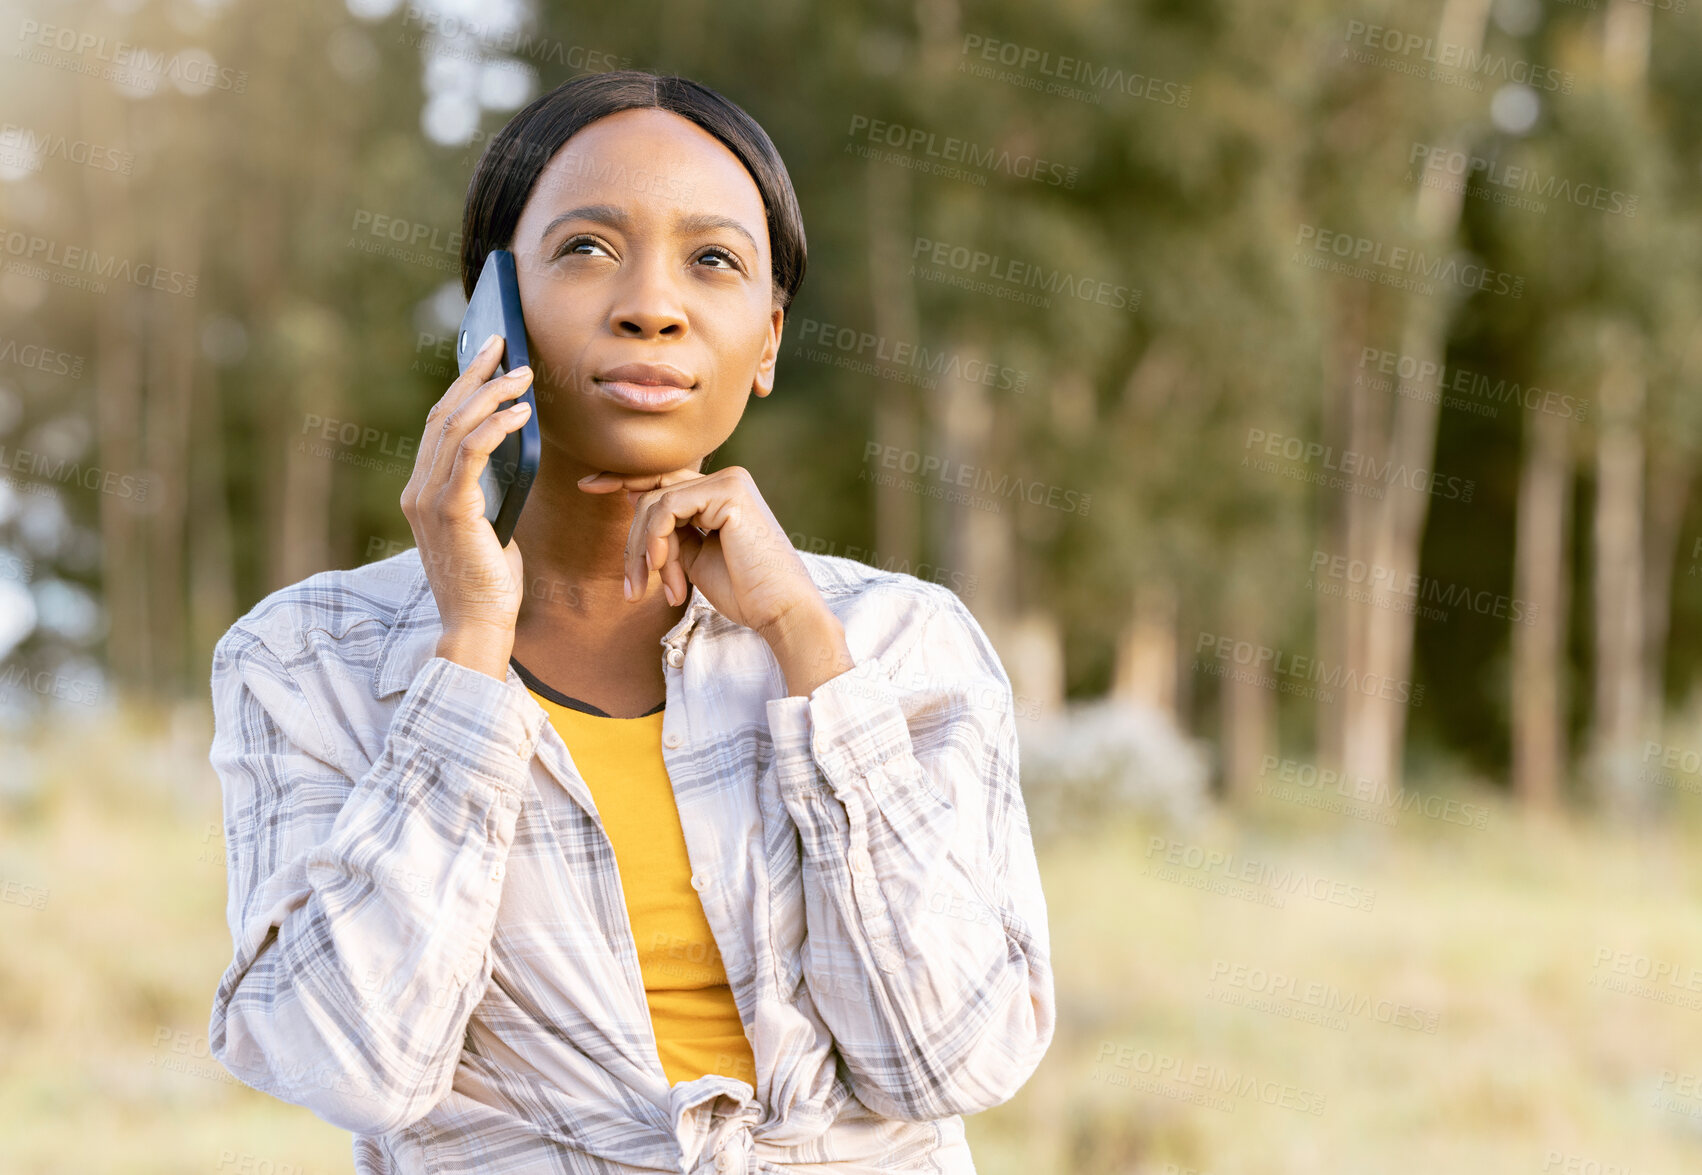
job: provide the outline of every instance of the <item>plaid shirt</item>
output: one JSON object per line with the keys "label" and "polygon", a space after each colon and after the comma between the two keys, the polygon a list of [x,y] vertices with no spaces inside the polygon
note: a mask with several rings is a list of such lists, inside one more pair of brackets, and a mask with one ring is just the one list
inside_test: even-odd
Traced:
{"label": "plaid shirt", "polygon": [[799,553],[844,629],[856,666],[793,698],[764,639],[720,614],[694,586],[685,614],[660,641],[666,682],[663,746],[698,890],[756,1061],[757,1085],[714,1073],[670,1087],[660,1065],[612,848],[566,746],[510,665],[506,683],[434,655],[442,624],[416,549],[357,569],[325,571],[265,597],[217,642],[211,676],[215,729],[209,757],[222,782],[233,958],[218,983],[208,1032],[214,1057],[242,1081],[352,1132],[357,1173],[802,1172],[974,1171],[960,1117],[1007,1101],[1036,1069],[1055,1029],[1047,916],[1019,780],[1011,685],[987,637],[957,596],[942,586],[831,555]]}

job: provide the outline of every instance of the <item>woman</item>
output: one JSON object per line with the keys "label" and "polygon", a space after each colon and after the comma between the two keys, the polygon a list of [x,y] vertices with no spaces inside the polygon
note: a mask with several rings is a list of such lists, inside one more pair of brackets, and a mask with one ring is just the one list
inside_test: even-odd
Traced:
{"label": "woman", "polygon": [[1010,683],[987,638],[955,594],[914,577],[795,549],[745,469],[701,470],[756,396],[771,394],[785,311],[805,272],[804,236],[791,183],[767,134],[727,99],[691,81],[624,70],[573,79],[520,111],[481,158],[467,199],[461,276],[469,293],[490,248],[514,251],[536,373],[543,461],[511,543],[499,549],[476,478],[500,437],[522,422],[508,407],[534,373],[494,378],[499,340],[431,408],[401,504],[417,548],[363,569],[324,572],[267,596],[220,640],[213,660],[214,764],[223,784],[233,959],[218,985],[209,1031],[214,1056],[250,1084],[352,1131],[359,1172],[973,1172],[960,1117],[1006,1101],[1035,1070],[1055,1023],[1046,914],[1020,789]]}

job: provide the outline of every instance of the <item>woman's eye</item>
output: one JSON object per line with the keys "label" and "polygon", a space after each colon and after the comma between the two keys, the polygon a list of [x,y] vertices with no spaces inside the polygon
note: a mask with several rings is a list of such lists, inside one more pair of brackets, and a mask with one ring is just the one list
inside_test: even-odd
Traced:
{"label": "woman's eye", "polygon": [[712,256],[718,257],[725,262],[727,266],[717,266],[713,268],[731,267],[737,270],[738,264],[736,257],[727,250],[716,246],[708,249],[700,256],[700,260]]}
{"label": "woman's eye", "polygon": [[562,245],[556,256],[564,256],[572,252],[580,245],[590,245],[598,248],[602,248],[601,244],[592,237],[581,235],[568,238]]}
{"label": "woman's eye", "polygon": [[[583,245],[601,250],[605,249],[601,242],[590,236],[580,235],[571,237],[564,241],[555,256],[560,257],[570,255],[588,256],[592,254],[578,252]],[[712,246],[699,255],[699,260],[710,257],[714,257],[724,263],[711,268],[731,268],[736,270],[740,268],[737,257],[728,250],[718,246]]]}

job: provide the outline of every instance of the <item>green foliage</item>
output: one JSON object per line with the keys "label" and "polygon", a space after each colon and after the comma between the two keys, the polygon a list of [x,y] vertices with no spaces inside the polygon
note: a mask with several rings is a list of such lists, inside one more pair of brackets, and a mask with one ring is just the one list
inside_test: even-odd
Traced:
{"label": "green foliage", "polygon": [[[1329,491],[1238,468],[1251,432],[1322,437],[1343,288],[1366,299],[1370,338],[1392,349],[1406,301],[1296,263],[1296,236],[1308,225],[1403,245],[1421,231],[1414,147],[1427,143],[1636,197],[1635,217],[1550,199],[1541,213],[1503,203],[1482,175],[1472,178],[1455,247],[1526,280],[1523,296],[1447,299],[1448,363],[1592,399],[1601,327],[1626,323],[1649,358],[1646,431],[1653,444],[1691,451],[1697,435],[1702,239],[1702,21],[1656,8],[1647,78],[1629,93],[1603,80],[1600,10],[1545,4],[1526,28],[1498,4],[1485,50],[1567,73],[1569,91],[1537,90],[1541,111],[1528,133],[1497,131],[1489,105],[1501,83],[1446,85],[1396,68],[1413,54],[1352,55],[1364,25],[1434,37],[1439,6],[1420,0],[1086,4],[708,6],[700,3],[545,6],[529,16],[521,46],[463,39],[451,61],[519,64],[538,92],[567,78],[583,53],[703,80],[745,107],[776,139],[800,196],[811,248],[809,275],[789,318],[839,324],[1028,372],[1025,391],[992,391],[993,426],[981,459],[1000,471],[1092,496],[1087,514],[1017,507],[1015,605],[1052,609],[1066,631],[1073,691],[1102,689],[1137,584],[1164,581],[1184,600],[1183,634],[1219,627],[1234,596],[1256,595],[1268,639],[1305,648],[1317,600],[1302,587]],[[22,121],[71,134],[121,133],[139,164],[123,181],[57,163],[0,191],[9,225],[79,238],[109,181],[131,211],[124,247],[164,263],[192,237],[201,264],[196,318],[240,322],[248,345],[233,362],[192,357],[196,385],[218,405],[222,466],[194,484],[224,499],[236,608],[294,576],[279,528],[291,446],[320,418],[380,434],[379,469],[339,460],[328,495],[327,558],[346,567],[411,538],[396,506],[409,461],[397,456],[453,373],[430,302],[453,306],[460,207],[479,145],[439,146],[423,130],[422,19],[410,6],[369,22],[328,0],[279,7],[236,1],[196,17],[158,7],[77,18],[108,35],[163,48],[196,44],[244,74],[245,90],[123,98],[72,71],[21,63],[3,87]],[[924,452],[941,452],[945,394],[801,359],[788,345],[773,398],[755,403],[715,462],[750,465],[795,538],[832,550],[874,550],[876,519],[862,452],[883,403],[914,420]],[[1523,412],[1506,408],[1490,421],[1442,414],[1436,466],[1474,477],[1489,491],[1469,515],[1437,514],[1424,560],[1501,591],[1508,580]],[[1417,674],[1462,711],[1419,726],[1423,737],[1497,759],[1505,742],[1505,624],[1419,632]],[[1062,164],[1071,183],[1037,182],[991,168],[975,183],[856,154],[859,118]],[[1046,306],[917,273],[931,241],[1139,297],[1133,311],[1055,292]],[[93,386],[8,370],[24,408],[9,443],[66,409],[95,418]],[[27,331],[66,350],[96,354],[93,296],[50,289]],[[966,523],[961,508],[922,498],[919,548],[879,557],[938,562]],[[1702,641],[1702,612],[1682,584],[1676,594],[1669,690],[1685,683]],[[190,626],[183,673],[144,682],[164,691],[197,689],[221,616]],[[405,254],[365,251],[374,215],[425,227],[430,239]],[[160,297],[137,297],[135,329],[146,339],[163,321]],[[69,503],[74,520],[92,526],[100,505],[88,494]],[[191,499],[184,520],[194,561],[201,506]],[[511,111],[485,109],[479,133],[490,135]],[[1593,419],[1574,430],[1581,459],[1593,445]]]}

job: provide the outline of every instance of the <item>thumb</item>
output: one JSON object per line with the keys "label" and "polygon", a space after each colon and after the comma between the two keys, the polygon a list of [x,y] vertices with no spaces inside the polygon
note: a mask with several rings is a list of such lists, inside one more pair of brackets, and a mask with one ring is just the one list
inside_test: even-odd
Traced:
{"label": "thumb", "polygon": [[696,560],[701,553],[705,543],[705,533],[693,525],[685,525],[676,529],[675,534],[679,549],[679,557],[682,567],[689,573]]}

